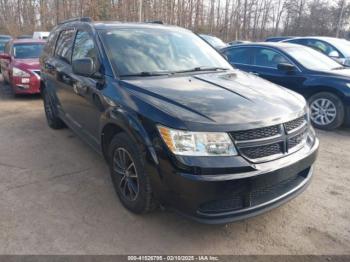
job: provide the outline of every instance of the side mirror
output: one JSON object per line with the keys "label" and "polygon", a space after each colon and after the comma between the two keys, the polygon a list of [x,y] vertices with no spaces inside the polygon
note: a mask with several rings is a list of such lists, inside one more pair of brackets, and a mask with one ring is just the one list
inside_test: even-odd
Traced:
{"label": "side mirror", "polygon": [[295,69],[296,69],[294,65],[286,63],[281,63],[277,65],[277,69],[282,71],[289,72],[295,71]]}
{"label": "side mirror", "polygon": [[9,54],[5,53],[0,53],[0,59],[9,60],[11,60],[11,56]]}
{"label": "side mirror", "polygon": [[94,59],[88,58],[81,58],[83,59],[79,59],[73,60],[72,65],[72,69],[75,74],[88,77],[92,76],[93,74],[97,72],[96,66],[93,60]]}
{"label": "side mirror", "polygon": [[331,51],[328,55],[329,57],[334,58],[339,58],[340,56],[340,54],[336,51],[335,50]]}

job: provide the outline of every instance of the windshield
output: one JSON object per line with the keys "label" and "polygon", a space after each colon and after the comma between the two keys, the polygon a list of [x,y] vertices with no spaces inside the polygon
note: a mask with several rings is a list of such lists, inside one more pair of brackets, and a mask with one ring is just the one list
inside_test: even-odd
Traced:
{"label": "windshield", "polygon": [[227,44],[226,44],[220,39],[216,37],[207,35],[199,35],[213,46],[217,48],[223,48],[227,46]]}
{"label": "windshield", "polygon": [[191,70],[195,68],[204,67],[212,68],[216,67],[232,69],[231,65],[217,52],[204,41],[190,31],[177,29],[173,30],[166,29],[135,28],[103,30],[101,34],[104,43],[107,49],[112,65],[121,76],[140,74],[146,72],[150,72],[154,73],[161,72],[171,72]]}
{"label": "windshield", "polygon": [[13,48],[13,54],[15,58],[22,59],[39,58],[41,54],[42,50],[44,46],[43,44],[35,43],[30,43],[26,44],[15,44]]}
{"label": "windshield", "polygon": [[[325,55],[320,52],[316,51],[311,48],[307,47],[289,47],[284,49],[287,54],[288,54],[296,60],[303,66],[308,69],[318,71],[337,69],[337,68],[341,67],[341,65],[332,59]],[[312,59],[309,58],[311,57]]]}
{"label": "windshield", "polygon": [[350,57],[350,41],[343,39],[333,38],[335,39],[329,40],[327,41],[334,46],[336,48],[346,57]]}

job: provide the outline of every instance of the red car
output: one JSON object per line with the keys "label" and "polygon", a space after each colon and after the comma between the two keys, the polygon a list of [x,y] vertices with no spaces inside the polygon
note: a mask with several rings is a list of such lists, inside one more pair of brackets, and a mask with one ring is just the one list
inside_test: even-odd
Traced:
{"label": "red car", "polygon": [[7,82],[11,85],[14,94],[31,94],[40,93],[40,70],[39,57],[46,41],[29,39],[15,39],[17,40],[12,40],[6,44],[4,52],[0,54],[0,60],[1,70],[5,82]]}

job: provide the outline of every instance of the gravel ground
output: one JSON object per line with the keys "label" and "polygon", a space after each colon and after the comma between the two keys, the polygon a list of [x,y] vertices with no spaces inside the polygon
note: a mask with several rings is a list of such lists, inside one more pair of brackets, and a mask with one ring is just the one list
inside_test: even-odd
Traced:
{"label": "gravel ground", "polygon": [[159,211],[148,215],[138,216],[130,213],[122,207],[115,195],[104,160],[78,138],[68,129],[57,131],[49,129],[45,122],[42,101],[38,96],[11,98],[8,87],[0,85],[0,254],[204,254],[350,254],[350,129],[341,129],[334,132],[318,132],[321,146],[313,180],[309,188],[300,196],[279,208],[257,217],[226,225],[211,226],[198,224],[169,212]]}

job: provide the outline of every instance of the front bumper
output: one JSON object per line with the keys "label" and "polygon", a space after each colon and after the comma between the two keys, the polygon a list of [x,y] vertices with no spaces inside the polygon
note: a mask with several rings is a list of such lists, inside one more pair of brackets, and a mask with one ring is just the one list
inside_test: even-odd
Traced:
{"label": "front bumper", "polygon": [[312,165],[316,159],[319,143],[317,138],[312,146],[306,146],[297,152],[283,158],[274,161],[258,164],[251,164],[249,169],[242,166],[237,169],[243,171],[221,174],[192,174],[169,168],[169,164],[161,163],[164,184],[167,189],[161,197],[162,202],[167,206],[176,211],[199,222],[211,224],[226,223],[246,218],[257,215],[272,209],[282,204],[295,197],[306,189],[310,182],[312,177],[313,171]]}
{"label": "front bumper", "polygon": [[28,78],[24,78],[29,80],[30,81],[23,83],[22,79],[24,79],[21,77],[12,77],[11,83],[15,94],[36,94],[40,93],[40,80],[36,75],[32,75]]}

